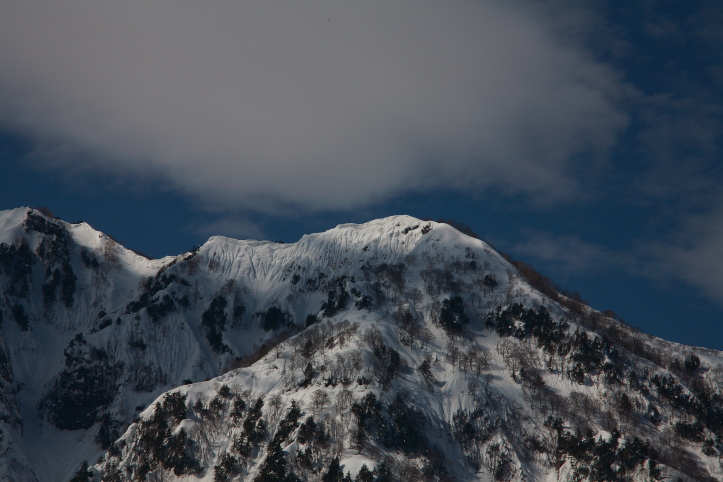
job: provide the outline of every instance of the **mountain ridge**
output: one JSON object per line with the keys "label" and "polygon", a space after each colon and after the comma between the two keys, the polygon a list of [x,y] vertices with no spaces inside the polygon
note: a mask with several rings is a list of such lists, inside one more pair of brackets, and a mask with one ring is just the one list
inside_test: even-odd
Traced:
{"label": "mountain ridge", "polygon": [[[647,463],[653,460],[663,476],[721,475],[719,434],[721,352],[678,345],[639,333],[586,307],[575,314],[528,285],[512,265],[483,241],[466,236],[450,226],[399,215],[363,224],[344,224],[290,244],[212,237],[197,250],[152,261],[131,252],[85,224],[64,223],[25,208],[0,213],[0,244],[8,255],[0,258],[2,334],[10,377],[3,386],[6,459],[17,465],[4,470],[17,480],[68,480],[83,460],[104,459],[89,472],[106,480],[158,476],[211,480],[264,480],[280,470],[305,480],[319,480],[335,466],[358,478],[363,460],[379,481],[387,468],[399,480],[489,480],[595,480],[595,459],[579,446],[612,453],[614,459],[638,437]],[[656,470],[616,465],[617,476],[643,480]],[[687,457],[683,462],[672,460],[661,441],[671,439]],[[249,413],[267,427],[249,439]],[[79,374],[102,385],[99,393],[75,382]],[[176,447],[173,457],[150,449],[161,438],[160,445]],[[300,416],[278,434],[294,403]],[[417,422],[432,427],[423,437],[406,426]],[[592,414],[586,423],[568,407],[578,405]],[[317,439],[324,430],[335,434],[334,443]],[[44,445],[60,445],[40,457],[36,450]],[[579,458],[571,456],[565,444],[583,451]],[[309,429],[308,416],[316,416],[317,429]],[[482,420],[489,420],[488,433],[480,435]],[[547,428],[543,410],[555,416]],[[336,400],[347,389],[352,400]],[[236,399],[244,401],[234,419]],[[598,433],[586,439],[585,426]],[[537,434],[527,441],[521,432]]]}

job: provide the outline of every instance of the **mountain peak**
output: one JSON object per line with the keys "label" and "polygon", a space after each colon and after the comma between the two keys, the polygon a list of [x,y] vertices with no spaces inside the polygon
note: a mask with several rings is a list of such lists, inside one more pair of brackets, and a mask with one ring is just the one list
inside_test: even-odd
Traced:
{"label": "mountain peak", "polygon": [[591,309],[568,308],[532,288],[509,263],[484,242],[444,224],[397,215],[360,224],[343,224],[288,244],[213,237],[197,251],[152,261],[132,254],[85,223],[67,224],[25,208],[0,213],[6,240],[20,235],[26,246],[0,246],[0,427],[14,452],[3,452],[14,464],[0,465],[0,475],[13,480],[68,480],[84,460],[102,460],[89,470],[97,481],[181,477],[191,480],[335,480],[348,472],[359,480],[542,480],[547,481],[642,480],[664,477],[710,480],[723,474],[715,462],[723,435],[723,402],[720,393],[723,354],[709,350],[693,350],[642,334]]}

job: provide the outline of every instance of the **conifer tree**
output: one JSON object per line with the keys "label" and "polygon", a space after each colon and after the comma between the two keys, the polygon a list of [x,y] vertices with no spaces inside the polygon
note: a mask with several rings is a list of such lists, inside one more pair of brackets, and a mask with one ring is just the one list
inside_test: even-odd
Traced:
{"label": "conifer tree", "polygon": [[322,477],[322,482],[343,482],[344,477],[343,472],[340,466],[339,457],[334,457],[329,466],[327,470]]}

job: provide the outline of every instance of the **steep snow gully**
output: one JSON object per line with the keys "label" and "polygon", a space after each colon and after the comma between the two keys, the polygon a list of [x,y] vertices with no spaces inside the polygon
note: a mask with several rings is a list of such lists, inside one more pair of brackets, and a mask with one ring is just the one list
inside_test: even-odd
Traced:
{"label": "steep snow gully", "polygon": [[331,481],[442,480],[566,481],[607,480],[723,480],[723,357],[720,352],[674,344],[645,334],[559,295],[553,300],[532,288],[515,268],[483,241],[465,235],[448,225],[399,215],[362,224],[347,224],[286,244],[213,237],[196,251],[152,261],[134,253],[84,223],[70,224],[25,207],[0,213],[0,431],[0,476],[3,480],[54,481],[81,480]]}

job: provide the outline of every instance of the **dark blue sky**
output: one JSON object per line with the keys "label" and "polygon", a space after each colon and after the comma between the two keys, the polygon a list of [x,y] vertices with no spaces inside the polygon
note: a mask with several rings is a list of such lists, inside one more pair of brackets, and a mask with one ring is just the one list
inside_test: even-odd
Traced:
{"label": "dark blue sky", "polygon": [[614,2],[593,9],[562,1],[553,7],[511,2],[387,6],[366,1],[365,7],[314,5],[288,12],[264,8],[215,12],[184,4],[171,19],[161,11],[135,11],[122,7],[92,7],[70,1],[48,9],[0,7],[0,203],[0,209],[44,205],[66,221],[84,220],[132,248],[156,257],[183,252],[214,234],[295,242],[303,234],[393,214],[462,221],[500,250],[532,265],[565,288],[579,292],[597,309],[612,309],[633,326],[674,341],[723,349],[723,31],[723,8],[717,2]]}

